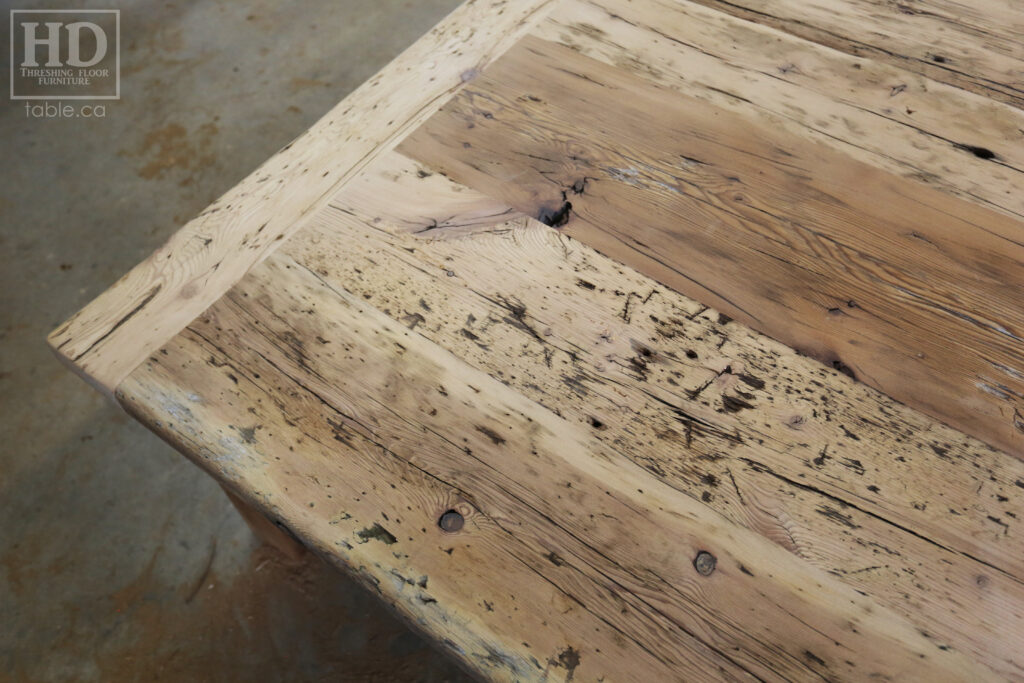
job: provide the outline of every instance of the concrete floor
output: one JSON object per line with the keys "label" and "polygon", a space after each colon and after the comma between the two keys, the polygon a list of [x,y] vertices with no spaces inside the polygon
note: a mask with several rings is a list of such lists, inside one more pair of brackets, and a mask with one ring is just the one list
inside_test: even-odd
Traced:
{"label": "concrete floor", "polygon": [[277,3],[270,0],[122,0],[116,3],[18,2],[17,8],[121,7],[122,100],[108,104],[106,119],[39,120],[27,118],[22,104],[0,103],[3,174],[0,197],[0,680],[338,680],[425,681],[462,680],[464,676],[348,579],[314,558],[292,563],[256,542],[214,482],[59,365],[43,343],[47,333],[164,241],[176,229],[296,135],[450,11],[457,0]]}

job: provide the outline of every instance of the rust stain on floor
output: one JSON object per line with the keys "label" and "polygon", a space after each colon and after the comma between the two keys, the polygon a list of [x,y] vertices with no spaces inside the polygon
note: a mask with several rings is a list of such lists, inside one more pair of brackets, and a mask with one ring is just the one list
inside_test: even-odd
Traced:
{"label": "rust stain on floor", "polygon": [[199,126],[190,136],[185,127],[177,123],[172,123],[152,131],[146,135],[140,147],[134,155],[149,160],[138,172],[139,177],[149,180],[162,177],[168,172],[175,169],[188,172],[180,184],[187,185],[194,181],[195,174],[213,165],[215,161],[215,155],[210,152],[212,140],[219,130],[215,122],[209,122]]}
{"label": "rust stain on floor", "polygon": [[[423,681],[468,680],[455,666],[406,629],[370,595],[310,552],[298,560],[290,560],[272,548],[264,546],[254,549],[248,567],[234,578],[224,578],[208,568],[198,577],[183,577],[177,586],[167,586],[157,578],[160,552],[155,553],[138,576],[105,598],[109,608],[108,628],[124,636],[113,639],[115,645],[90,654],[98,679],[108,682],[151,680],[208,680],[212,672],[230,673],[232,680],[256,680]],[[34,680],[33,671],[19,666],[7,672],[11,680]],[[58,641],[56,647],[74,647]]]}

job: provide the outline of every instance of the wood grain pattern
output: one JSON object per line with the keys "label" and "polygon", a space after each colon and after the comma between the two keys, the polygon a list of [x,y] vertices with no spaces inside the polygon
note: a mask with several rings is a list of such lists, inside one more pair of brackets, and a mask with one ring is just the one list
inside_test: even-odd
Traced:
{"label": "wood grain pattern", "polygon": [[848,53],[895,65],[1017,107],[1024,106],[1024,17],[1016,0],[985,0],[967,3],[950,0],[891,2],[884,0],[817,0],[810,2],[791,0],[697,0],[713,8],[778,28]]}
{"label": "wood grain pattern", "polygon": [[[698,628],[652,585],[641,587],[616,573],[633,556],[671,585],[693,574],[689,564],[665,566],[632,542],[686,556],[712,542],[721,562],[720,529],[742,528],[757,536],[741,543],[775,558],[777,550],[844,590],[852,590],[944,651],[960,653],[1006,680],[1024,677],[1019,645],[1024,633],[1024,569],[1019,551],[1024,464],[938,423],[786,348],[528,218],[513,216],[474,192],[395,154],[384,155],[232,293],[121,386],[124,404],[178,447],[363,580],[486,678],[562,679],[571,672],[558,663],[579,661],[574,680],[705,677],[726,680],[752,672],[767,680],[814,676],[782,652],[761,659],[757,645],[743,639],[744,654],[733,656],[720,630]],[[668,520],[646,523],[591,498],[592,477],[644,508],[653,491],[668,497],[676,514],[694,504],[722,517],[691,546]],[[460,504],[473,524],[464,556],[439,555],[437,515]],[[804,659],[818,675],[857,679],[811,648]],[[406,546],[398,556],[360,539],[377,525]],[[570,474],[556,458],[570,457],[579,438],[589,459]],[[740,576],[765,578],[764,558],[741,560]],[[553,431],[537,456],[537,427],[516,422],[524,414]],[[394,204],[391,196],[436,197],[435,204]],[[543,521],[570,520],[571,539]],[[545,517],[529,524],[524,499]],[[600,557],[580,546],[600,536]],[[428,575],[429,593],[413,587]],[[396,469],[403,458],[420,469]],[[507,535],[487,535],[492,522]],[[535,596],[523,615],[523,595]],[[871,658],[859,649],[849,660]],[[603,568],[596,574],[576,562]]]}
{"label": "wood grain pattern", "polygon": [[1021,10],[1010,0],[899,2],[884,0],[630,0],[471,0],[49,338],[61,357],[219,481],[247,515],[304,544],[352,574],[480,677],[492,680],[582,681],[743,680],[1024,681],[1024,374],[1024,131]]}
{"label": "wood grain pattern", "polygon": [[[472,240],[454,239],[436,230],[429,245],[395,237],[409,225],[435,223],[430,213],[399,216],[387,201],[393,182],[404,188],[429,181],[438,188],[438,176],[398,158],[364,177],[359,193],[347,188],[309,232],[290,243],[286,251],[338,287],[347,287],[415,330],[568,419],[587,426],[626,457],[679,490],[690,493],[734,521],[754,529],[914,621],[921,629],[999,666],[1008,676],[1021,675],[1018,643],[1021,637],[1020,580],[1017,485],[1024,466],[924,417],[732,323],[721,324],[718,314],[627,271],[532,221],[532,227],[514,221],[476,232]],[[995,594],[979,590],[992,564],[999,568]],[[454,211],[440,201],[433,215],[446,216]],[[365,257],[351,250],[351,244],[367,245]]]}
{"label": "wood grain pattern", "polygon": [[532,215],[679,290],[836,367],[849,368],[859,379],[1001,448],[1024,455],[1024,315],[1019,305],[1024,288],[1024,246],[1021,221],[864,165],[816,143],[781,132],[657,85],[548,41],[527,37],[400,145],[400,149],[460,181]]}
{"label": "wood grain pattern", "polygon": [[301,228],[302,221],[379,153],[388,150],[512,43],[551,6],[550,0],[481,0],[464,4],[380,72],[339,103],[317,123],[172,236],[168,242],[51,334],[48,341],[63,361],[101,390],[110,393],[129,372],[216,300],[252,267],[279,245],[281,240]]}
{"label": "wood grain pattern", "polygon": [[[987,668],[922,634],[909,623],[754,532],[730,523],[701,503],[651,477],[588,433],[464,362],[286,256],[275,253],[120,387],[123,402],[170,438],[213,462],[230,458],[236,473],[255,471],[259,476],[243,484],[266,505],[283,505],[293,465],[289,443],[328,451],[305,460],[307,479],[323,482],[317,464],[343,462],[352,469],[393,459],[433,482],[347,476],[350,488],[335,502],[321,485],[310,488],[305,515],[296,511],[293,498],[286,517],[304,535],[316,527],[318,548],[373,538],[401,557],[368,572],[383,583],[399,563],[407,569],[383,594],[401,604],[407,582],[427,585],[440,613],[452,609],[443,633],[467,660],[491,657],[494,678],[539,676],[542,661],[566,661],[568,678],[632,680],[714,675],[786,680],[811,676],[900,680],[997,679]],[[457,491],[474,526],[452,534],[453,553],[447,559],[435,521]],[[494,595],[493,611],[476,611],[478,629],[467,630],[457,616],[483,595]],[[328,519],[354,513],[377,525],[347,533],[330,529]],[[563,598],[537,606],[539,579],[551,584]],[[696,557],[709,552],[717,561],[709,576],[698,574]],[[180,413],[171,423],[143,411],[155,404]],[[358,435],[376,446],[369,454],[346,444]],[[363,502],[371,489],[384,490],[386,498]],[[355,545],[348,564],[361,565],[361,548]],[[444,569],[457,563],[461,570],[456,581]],[[221,453],[217,446],[227,438],[233,443]],[[560,614],[564,621],[537,627]],[[209,382],[212,367],[222,380]],[[200,387],[196,371],[208,378]],[[850,652],[873,654],[851,659]]]}
{"label": "wood grain pattern", "polygon": [[886,63],[853,56],[758,23],[747,21],[687,1],[639,0],[624,4],[612,0],[568,0],[559,4],[549,17],[530,32],[673,90],[754,119],[759,124],[818,142],[866,163],[1018,217],[1024,216],[1024,193],[1021,188],[1024,165],[1024,111]]}

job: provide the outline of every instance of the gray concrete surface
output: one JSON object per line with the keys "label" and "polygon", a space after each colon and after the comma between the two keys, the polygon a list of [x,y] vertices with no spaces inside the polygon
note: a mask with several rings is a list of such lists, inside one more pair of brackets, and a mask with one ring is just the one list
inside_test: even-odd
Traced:
{"label": "gray concrete surface", "polygon": [[[293,564],[253,540],[243,522],[211,480],[63,368],[44,345],[44,335],[165,240],[174,230],[299,133],[451,10],[457,0],[277,3],[270,0],[116,0],[111,3],[60,2],[2,3],[8,8],[120,7],[122,14],[122,100],[108,104],[105,119],[31,119],[17,102],[0,102],[0,137],[3,157],[0,208],[0,679],[17,681],[244,680],[442,681],[464,676],[344,576],[313,558]],[[7,79],[7,43],[0,45]]]}

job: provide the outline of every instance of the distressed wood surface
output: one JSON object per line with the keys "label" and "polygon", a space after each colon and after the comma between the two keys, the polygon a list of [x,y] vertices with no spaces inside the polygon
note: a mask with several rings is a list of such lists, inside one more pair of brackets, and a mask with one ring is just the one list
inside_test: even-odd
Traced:
{"label": "distressed wood surface", "polygon": [[[727,522],[696,499],[657,480],[593,437],[584,425],[573,424],[456,357],[285,255],[275,254],[128,379],[119,390],[127,407],[216,463],[226,459],[264,505],[277,504],[300,534],[314,534],[314,544],[365,568],[361,551],[343,548],[363,540],[383,543],[391,555],[378,571],[399,581],[381,592],[403,607],[406,587],[413,601],[433,600],[439,621],[426,623],[468,662],[491,659],[480,667],[495,679],[542,675],[544,662],[572,661],[566,670],[582,680],[752,676],[788,680],[810,676],[904,680],[996,678],[992,672],[756,533]],[[368,476],[322,477],[318,463],[393,460],[431,478],[432,487],[405,477]],[[288,454],[297,445],[328,453],[303,459],[311,490],[288,485],[296,464]],[[474,525],[449,533],[437,527],[439,515],[461,503]],[[180,413],[171,422],[132,403],[143,396],[146,405]],[[697,572],[701,552],[716,558],[709,577]],[[554,586],[562,598],[537,599],[541,581]],[[375,446],[369,454],[347,444],[359,436]],[[475,612],[474,629],[461,624],[462,614]],[[220,453],[224,438],[242,442]],[[209,380],[210,368],[219,368],[220,382]]]}
{"label": "distressed wood surface", "polygon": [[349,572],[480,677],[495,680],[1024,680],[1024,506],[1022,325],[1024,114],[1021,110],[1021,10],[1012,3],[838,1],[517,0],[468,3],[50,337],[60,356],[220,482],[242,511],[286,543],[295,538]]}
{"label": "distressed wood surface", "polygon": [[[846,668],[881,661],[834,629],[832,610],[796,612],[801,602],[774,592],[808,585],[792,572],[809,571],[823,604],[837,605],[829,591],[851,591],[888,625],[902,624],[938,652],[959,654],[1001,679],[1024,678],[1024,568],[1019,531],[1024,464],[752,331],[544,226],[395,153],[382,156],[271,258],[120,386],[121,399],[130,411],[323,553],[351,570],[475,670],[490,678],[665,679],[756,677],[764,679],[911,677],[961,678],[964,672]],[[693,581],[716,578],[723,569],[752,582],[839,651],[773,613],[771,635],[742,610],[756,597],[719,601],[747,590],[731,584],[723,595]],[[460,505],[473,526],[453,536],[437,528],[439,515]],[[702,607],[694,614],[671,597],[681,584],[698,589]],[[711,577],[696,575],[692,562],[702,548],[719,560]],[[906,656],[902,637],[883,647],[896,662]],[[393,196],[433,198],[394,204]],[[416,588],[420,576],[437,594]]]}
{"label": "distressed wood surface", "polygon": [[129,372],[211,304],[285,238],[300,228],[303,221],[380,152],[390,149],[523,33],[551,4],[550,0],[479,0],[465,3],[310,128],[175,234],[168,242],[52,333],[48,340],[61,359],[101,390],[110,393]]}
{"label": "distressed wood surface", "polygon": [[898,66],[988,97],[1020,106],[1024,104],[1024,20],[1017,0],[985,0],[970,3],[953,0],[908,0],[904,2],[884,0],[697,0],[709,7],[783,30],[847,53]]}
{"label": "distressed wood surface", "polygon": [[762,125],[821,143],[863,162],[1018,217],[1024,216],[1020,171],[1024,168],[1024,111],[889,64],[844,53],[759,23],[751,22],[686,1],[635,0],[629,3],[600,0],[567,0],[530,34],[567,45],[579,52],[683,94],[749,117]]}
{"label": "distressed wood surface", "polygon": [[648,81],[556,43],[527,36],[398,147],[465,184],[501,200],[707,304],[955,426],[1004,449],[1024,456],[1024,241],[1024,224],[1018,219],[865,164],[813,141],[776,129]]}

